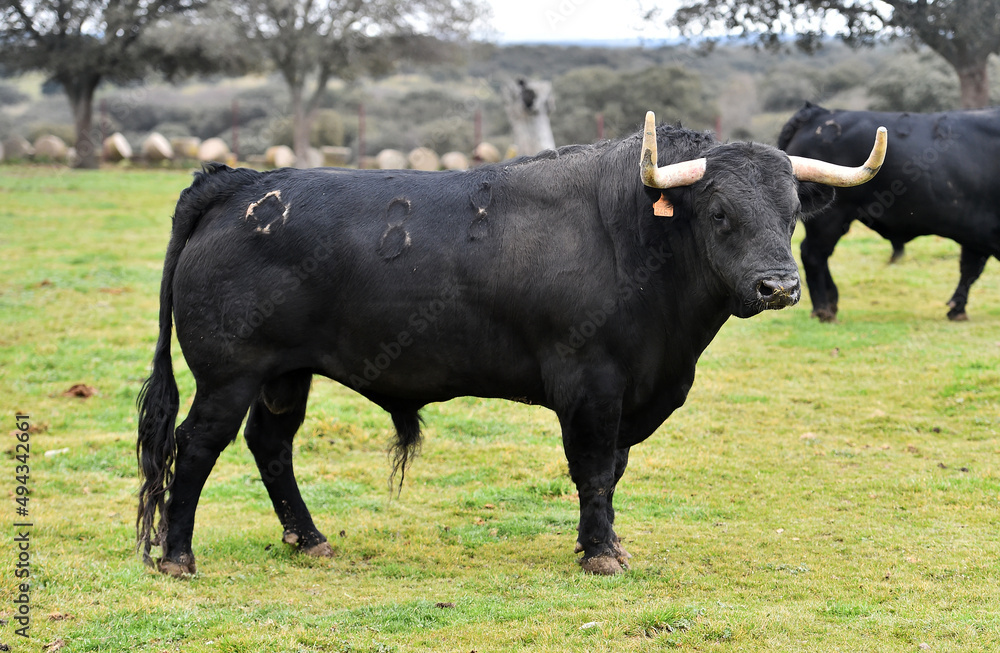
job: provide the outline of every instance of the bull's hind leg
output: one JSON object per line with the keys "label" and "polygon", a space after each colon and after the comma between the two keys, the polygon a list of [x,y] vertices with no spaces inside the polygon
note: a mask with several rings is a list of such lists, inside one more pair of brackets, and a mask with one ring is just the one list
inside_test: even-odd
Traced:
{"label": "bull's hind leg", "polygon": [[309,371],[296,371],[265,383],[251,408],[245,432],[247,443],[254,457],[266,489],[284,530],[283,541],[297,546],[299,550],[313,556],[328,556],[333,554],[325,536],[318,531],[302,498],[294,474],[292,455],[292,441],[305,416],[312,375]]}
{"label": "bull's hind leg", "polygon": [[971,249],[964,245],[961,247],[960,262],[960,279],[956,289],[948,303],[950,309],[947,315],[950,320],[957,321],[967,320],[966,305],[971,287],[983,271],[989,255]]}
{"label": "bull's hind leg", "polygon": [[161,572],[177,577],[196,573],[196,566],[191,544],[196,510],[202,489],[219,455],[226,446],[236,438],[240,425],[257,386],[257,382],[243,381],[222,387],[207,389],[199,386],[187,418],[175,431],[176,455],[173,478],[161,525],[163,556],[157,564]]}

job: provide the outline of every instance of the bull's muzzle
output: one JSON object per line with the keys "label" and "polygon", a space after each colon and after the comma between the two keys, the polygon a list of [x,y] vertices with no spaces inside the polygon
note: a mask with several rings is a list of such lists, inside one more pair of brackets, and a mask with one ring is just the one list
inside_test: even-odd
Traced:
{"label": "bull's muzzle", "polygon": [[778,309],[797,304],[801,295],[801,287],[798,277],[788,278],[769,278],[759,281],[757,285],[757,298],[769,309]]}

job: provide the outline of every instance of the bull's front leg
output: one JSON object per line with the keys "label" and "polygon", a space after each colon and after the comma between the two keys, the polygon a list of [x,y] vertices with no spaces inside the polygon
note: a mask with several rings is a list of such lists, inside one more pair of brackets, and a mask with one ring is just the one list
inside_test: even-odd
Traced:
{"label": "bull's front leg", "polygon": [[614,514],[612,500],[616,484],[627,464],[627,449],[619,451],[616,445],[621,415],[621,391],[615,384],[602,383],[608,387],[582,392],[570,406],[558,411],[562,430],[564,448],[569,465],[570,475],[578,490],[580,509],[577,550],[584,553],[581,563],[584,570],[590,573],[608,575],[617,574],[627,568],[628,555],[621,546],[613,527]]}
{"label": "bull's front leg", "polygon": [[[617,450],[615,456],[615,469],[614,486],[608,496],[607,507],[608,520],[613,528],[615,518],[615,512],[613,506],[614,493],[618,483],[623,475],[628,463],[629,447],[624,447]],[[627,560],[633,556],[624,548],[616,534],[614,549],[615,558],[620,561],[619,563],[622,567],[627,568]],[[576,553],[584,552],[585,548],[578,538],[575,548]]]}
{"label": "bull's front leg", "polygon": [[829,268],[829,261],[839,240],[849,229],[852,219],[837,209],[830,209],[819,219],[805,221],[805,236],[800,247],[802,265],[813,306],[812,316],[823,322],[835,322],[838,309],[839,293]]}

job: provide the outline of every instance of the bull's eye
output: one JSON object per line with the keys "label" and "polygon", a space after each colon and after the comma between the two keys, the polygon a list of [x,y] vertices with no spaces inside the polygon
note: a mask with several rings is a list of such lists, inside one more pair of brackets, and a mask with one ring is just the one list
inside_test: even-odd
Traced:
{"label": "bull's eye", "polygon": [[726,221],[726,217],[725,213],[721,212],[717,212],[713,214],[713,220],[719,223],[723,223]]}

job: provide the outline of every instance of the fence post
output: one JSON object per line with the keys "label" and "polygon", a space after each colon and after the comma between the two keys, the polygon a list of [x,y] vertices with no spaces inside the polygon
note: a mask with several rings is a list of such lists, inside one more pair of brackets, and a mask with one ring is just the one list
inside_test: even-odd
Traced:
{"label": "fence post", "polygon": [[232,101],[232,152],[236,159],[239,160],[239,148],[238,125],[239,121],[238,114],[238,101],[235,97]]}

